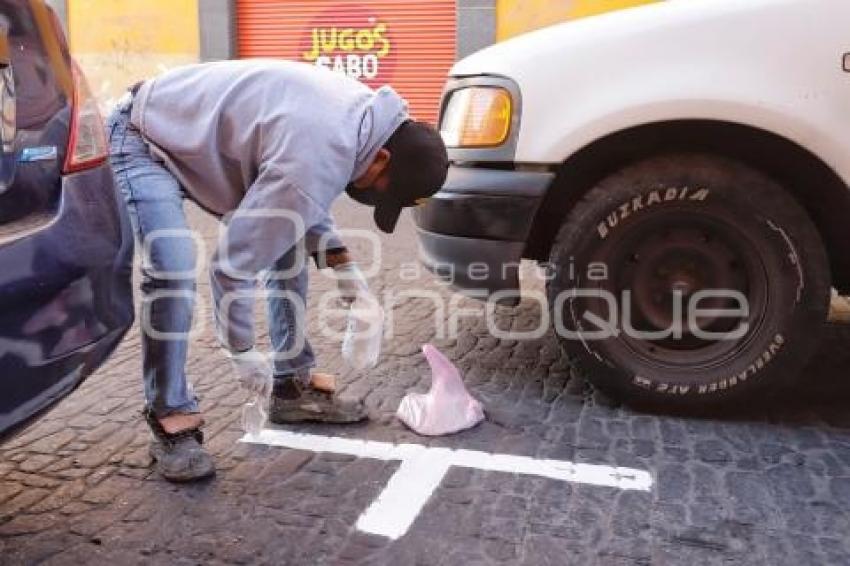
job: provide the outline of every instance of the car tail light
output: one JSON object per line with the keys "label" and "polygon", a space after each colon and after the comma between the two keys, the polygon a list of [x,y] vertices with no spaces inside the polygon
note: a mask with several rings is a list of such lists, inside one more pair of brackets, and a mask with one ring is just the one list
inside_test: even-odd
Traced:
{"label": "car tail light", "polygon": [[100,165],[107,159],[108,151],[104,127],[96,100],[92,94],[85,77],[78,65],[74,62],[72,66],[74,86],[71,127],[67,154],[63,171],[67,174],[91,168]]}

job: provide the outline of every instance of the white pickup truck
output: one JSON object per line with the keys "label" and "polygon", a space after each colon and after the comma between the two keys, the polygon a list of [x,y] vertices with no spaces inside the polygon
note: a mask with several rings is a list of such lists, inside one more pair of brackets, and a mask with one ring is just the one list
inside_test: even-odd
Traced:
{"label": "white pickup truck", "polygon": [[414,212],[426,265],[464,291],[507,304],[517,301],[520,259],[530,258],[548,266],[548,298],[552,323],[567,355],[594,385],[626,401],[672,408],[690,408],[735,403],[769,391],[799,372],[816,347],[827,314],[831,288],[850,290],[850,0],[671,0],[661,3],[546,28],[485,49],[455,64],[446,86],[439,125],[454,162],[443,190]]}

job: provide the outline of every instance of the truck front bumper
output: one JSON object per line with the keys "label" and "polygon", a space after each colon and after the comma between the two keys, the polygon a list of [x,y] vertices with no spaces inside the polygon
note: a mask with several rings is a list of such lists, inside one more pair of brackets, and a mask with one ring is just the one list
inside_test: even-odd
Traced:
{"label": "truck front bumper", "polygon": [[422,262],[431,271],[460,291],[480,299],[492,298],[501,304],[516,304],[519,299],[519,267],[534,217],[546,191],[554,178],[554,173],[489,169],[452,166],[444,186],[428,203],[413,210],[421,247]]}

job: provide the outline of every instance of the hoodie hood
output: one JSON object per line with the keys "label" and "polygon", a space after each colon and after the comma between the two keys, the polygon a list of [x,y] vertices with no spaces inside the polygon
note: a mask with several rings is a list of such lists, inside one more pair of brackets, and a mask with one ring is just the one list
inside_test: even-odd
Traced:
{"label": "hoodie hood", "polygon": [[393,89],[388,86],[383,86],[374,92],[366,107],[359,131],[356,161],[351,181],[355,180],[363,175],[373,160],[378,151],[401,124],[409,118],[407,102]]}

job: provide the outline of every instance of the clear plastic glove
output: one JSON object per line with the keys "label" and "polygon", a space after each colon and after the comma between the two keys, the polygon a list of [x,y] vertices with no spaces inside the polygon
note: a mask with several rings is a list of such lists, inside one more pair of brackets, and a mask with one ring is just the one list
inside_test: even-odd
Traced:
{"label": "clear plastic glove", "polygon": [[242,415],[242,423],[243,429],[248,435],[256,436],[260,434],[264,427],[267,419],[269,398],[255,394],[254,398],[243,406]]}
{"label": "clear plastic glove", "polygon": [[450,434],[473,427],[485,418],[482,404],[470,395],[466,389],[459,371],[447,358],[431,345],[425,345],[422,349],[432,371],[432,383],[428,394],[410,393],[403,398],[397,411],[397,417],[410,428],[421,435],[434,436]]}
{"label": "clear plastic glove", "polygon": [[273,382],[272,369],[265,355],[253,348],[244,352],[234,352],[226,351],[226,355],[230,359],[241,387],[263,398],[267,398],[270,396]]}
{"label": "clear plastic glove", "polygon": [[371,295],[368,284],[358,265],[354,262],[348,262],[334,267],[334,274],[337,280],[337,285],[342,301],[348,305],[352,304],[360,295],[372,297]]}
{"label": "clear plastic glove", "polygon": [[379,360],[383,335],[384,312],[381,306],[373,296],[360,294],[350,306],[346,330],[342,345],[342,355],[347,364],[356,369],[362,370],[375,367]]}

